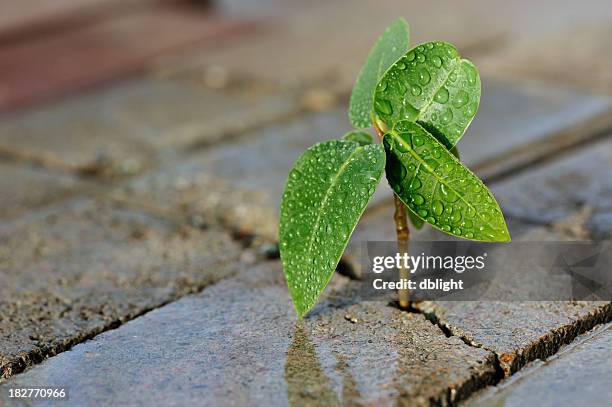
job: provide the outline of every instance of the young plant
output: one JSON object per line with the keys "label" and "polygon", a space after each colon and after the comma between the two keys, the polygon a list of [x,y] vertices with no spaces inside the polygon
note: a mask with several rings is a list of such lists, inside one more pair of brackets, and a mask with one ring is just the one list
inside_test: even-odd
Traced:
{"label": "young plant", "polygon": [[[399,252],[406,252],[409,238],[406,207],[414,225],[419,228],[425,222],[445,233],[472,240],[502,242],[510,240],[503,215],[493,196],[484,183],[459,161],[455,146],[476,114],[480,98],[480,81],[478,72],[472,63],[460,57],[454,46],[444,42],[428,42],[409,49],[409,25],[402,19],[398,19],[384,32],[371,51],[358,77],[350,99],[349,116],[351,123],[358,129],[348,132],[342,139],[322,142],[306,150],[290,172],[281,203],[279,236],[282,265],[297,314],[301,317],[311,309],[330,280],[353,232],[384,172],[394,193],[396,232]],[[373,126],[382,144],[374,144],[371,136],[361,129]],[[408,291],[399,291],[400,307],[408,306]],[[400,270],[400,278],[408,278],[408,270]]]}

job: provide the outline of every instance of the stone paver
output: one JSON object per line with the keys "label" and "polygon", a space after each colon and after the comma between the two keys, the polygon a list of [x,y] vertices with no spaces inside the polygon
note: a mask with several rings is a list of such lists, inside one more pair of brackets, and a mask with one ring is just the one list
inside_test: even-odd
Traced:
{"label": "stone paver", "polygon": [[545,363],[535,363],[524,371],[518,374],[509,381],[466,402],[464,406],[496,406],[503,405],[508,407],[529,405],[548,406],[572,405],[604,406],[609,405],[612,395],[609,379],[612,375],[612,361],[609,356],[609,352],[612,347],[612,326],[608,324],[597,328],[577,340]]}
{"label": "stone paver", "polygon": [[0,226],[0,338],[0,377],[17,373],[27,366],[64,350],[74,344],[180,296],[200,290],[208,284],[236,272],[240,266],[238,259],[240,248],[222,231],[213,229],[202,231],[127,209],[85,200],[79,200],[57,205]]}
{"label": "stone paver", "polygon": [[63,200],[79,192],[87,186],[70,174],[54,173],[16,163],[0,161],[0,192],[0,219],[8,219],[30,211],[40,206]]}
{"label": "stone paver", "polygon": [[612,215],[612,180],[610,176],[610,168],[612,168],[612,141],[609,137],[604,140],[574,152],[570,155],[559,158],[541,167],[517,176],[495,185],[494,191],[506,214],[532,223],[551,223],[558,222],[579,211],[585,211],[585,217],[582,221],[587,232],[594,238],[605,239],[612,236],[612,225],[604,221]]}
{"label": "stone paver", "polygon": [[298,108],[289,95],[281,96],[269,90],[236,92],[227,95],[221,91],[186,84],[178,81],[145,77],[47,107],[4,117],[0,124],[0,152],[39,162],[45,165],[56,166],[95,175],[130,175],[157,164],[159,160],[175,156],[166,151],[165,147],[182,148],[192,144],[215,142],[248,128],[257,126],[292,113]]}
{"label": "stone paver", "polygon": [[[236,141],[195,152],[188,161],[170,165],[153,174],[148,174],[130,183],[127,188],[117,191],[115,196],[142,202],[171,211],[186,212],[192,216],[222,218],[224,223],[237,230],[261,235],[268,239],[276,240],[277,210],[288,172],[296,159],[305,149],[322,140],[337,138],[350,129],[345,108],[338,108],[328,112],[308,115],[288,123],[269,127],[246,135]],[[497,169],[507,172],[508,166],[496,161],[496,157],[505,156],[514,148],[524,148],[531,143],[542,141],[569,125],[586,121],[611,107],[607,99],[539,88],[511,87],[493,82],[485,82],[483,109],[459,145],[462,158],[467,165],[478,168],[481,163],[497,162],[499,167],[488,165],[484,175],[495,176]],[[376,204],[390,198],[390,190],[383,180],[371,203]],[[548,143],[549,147],[542,150],[538,154],[548,154],[555,149],[555,143]],[[240,199],[249,191],[253,199]],[[521,165],[520,160],[514,160],[512,165]],[[509,110],[515,110],[515,115],[505,114]]]}
{"label": "stone paver", "polygon": [[554,354],[561,346],[570,342],[579,335],[597,325],[612,320],[612,302],[547,302],[543,301],[529,302],[459,301],[458,302],[422,303],[416,306],[446,331],[465,340],[469,343],[495,352],[499,359],[500,365],[506,375],[511,375],[530,361],[537,359],[544,359]]}
{"label": "stone paver", "polygon": [[308,116],[285,125],[275,126],[258,132],[242,140],[207,149],[178,164],[129,182],[128,186],[114,192],[115,197],[141,202],[170,211],[186,212],[191,215],[208,219],[215,217],[233,229],[247,233],[255,233],[276,241],[278,203],[282,194],[287,175],[293,163],[305,149],[320,141],[339,137],[350,128],[344,109],[339,109],[332,112]]}
{"label": "stone paver", "polygon": [[[450,335],[462,338],[467,343],[493,351],[499,357],[499,365],[506,375],[514,373],[528,362],[537,358],[545,358],[555,353],[561,345],[568,343],[578,335],[598,324],[612,320],[612,302],[582,302],[508,301],[504,302],[488,301],[438,301],[414,303],[414,307]],[[395,241],[392,205],[385,205],[363,219],[352,237],[344,258],[349,269],[345,274],[361,276],[360,265],[363,241]],[[508,222],[510,233],[514,241],[559,241],[576,239],[542,227],[533,226],[510,218]],[[553,284],[548,273],[531,273],[523,267],[518,269],[512,281],[520,290],[540,282]],[[424,241],[454,239],[426,226],[422,230],[412,231],[412,239]],[[495,298],[495,290],[503,290],[504,294],[513,287],[488,287],[488,292],[482,294],[484,298]],[[566,284],[567,280],[559,279],[558,284]]]}
{"label": "stone paver", "polygon": [[42,380],[47,384],[67,386],[70,390],[70,398],[65,405],[97,404],[182,405],[196,403],[202,405],[338,405],[342,404],[409,405],[445,405],[463,398],[472,391],[495,381],[496,373],[492,353],[466,345],[458,338],[448,338],[421,315],[402,312],[383,303],[361,302],[356,299],[352,282],[337,274],[324,300],[302,323],[297,323],[280,270],[279,262],[263,264],[235,278],[227,279],[205,289],[202,293],[184,298],[127,323],[118,329],[104,333],[53,358],[0,386],[2,396],[8,386],[22,386]]}

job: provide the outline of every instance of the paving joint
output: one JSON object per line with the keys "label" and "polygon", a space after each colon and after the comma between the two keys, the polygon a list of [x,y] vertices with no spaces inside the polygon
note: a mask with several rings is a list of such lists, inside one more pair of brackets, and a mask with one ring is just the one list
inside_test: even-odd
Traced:
{"label": "paving joint", "polygon": [[[544,139],[532,142],[519,148],[489,159],[475,166],[474,171],[479,174],[484,182],[489,183],[499,182],[562,158],[572,152],[579,151],[607,138],[612,136],[612,109],[608,109],[594,117],[577,123],[553,133]],[[516,160],[525,156],[529,157],[525,160]]]}
{"label": "paving joint", "polygon": [[435,306],[427,309],[413,309],[409,312],[421,313],[433,324],[439,327],[446,336],[456,336],[469,346],[484,349],[495,354],[497,364],[496,369],[503,373],[500,380],[511,376],[522,369],[526,364],[537,359],[545,360],[557,353],[563,345],[568,345],[580,335],[600,325],[606,324],[612,321],[612,302],[608,302],[604,307],[600,309],[594,314],[578,319],[552,330],[541,336],[528,352],[513,355],[506,353],[501,354],[469,338],[463,333],[446,323],[439,314]]}

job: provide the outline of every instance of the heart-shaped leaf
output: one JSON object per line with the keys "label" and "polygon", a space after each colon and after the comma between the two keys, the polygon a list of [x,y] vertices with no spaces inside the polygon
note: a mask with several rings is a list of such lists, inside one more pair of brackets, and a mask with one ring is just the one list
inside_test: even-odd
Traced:
{"label": "heart-shaped leaf", "polygon": [[386,171],[389,184],[402,201],[420,218],[437,228],[447,233],[468,239],[484,241],[509,241],[510,237],[501,211],[493,196],[483,182],[457,160],[437,139],[418,124],[410,121],[399,121],[395,128],[385,135],[383,141],[387,157]]}
{"label": "heart-shaped leaf", "polygon": [[334,140],[317,144],[309,149],[298,159],[290,173],[281,203],[280,218],[280,250],[283,268],[293,302],[299,317],[303,316],[314,305],[331,278],[342,255],[350,237],[370,198],[376,189],[385,168],[385,153],[380,143],[362,146],[352,141]]}
{"label": "heart-shaped leaf", "polygon": [[481,87],[478,71],[472,63],[460,57],[454,46],[443,42],[427,42],[412,49],[389,68],[376,87],[374,98],[374,109],[378,119],[388,128],[393,128],[398,121],[405,120],[419,123],[437,138],[449,149],[457,143],[473,119],[479,106]]}
{"label": "heart-shaped leaf", "polygon": [[374,91],[376,86],[383,75],[388,68],[408,51],[409,47],[409,29],[408,24],[403,18],[399,18],[387,28],[371,50],[367,59],[361,70],[353,89],[350,100],[349,107],[349,118],[353,126],[360,128],[371,127],[372,104]]}

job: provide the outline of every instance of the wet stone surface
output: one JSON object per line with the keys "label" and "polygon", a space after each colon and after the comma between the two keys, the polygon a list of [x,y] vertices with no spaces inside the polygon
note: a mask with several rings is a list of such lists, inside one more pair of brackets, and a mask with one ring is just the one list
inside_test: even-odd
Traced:
{"label": "wet stone surface", "polygon": [[0,287],[0,375],[6,377],[19,372],[25,367],[64,350],[84,339],[179,297],[199,290],[211,283],[236,272],[240,264],[237,260],[241,250],[224,232],[213,230],[202,231],[173,223],[156,217],[101,203],[81,200],[57,205],[35,214],[0,226],[0,273],[2,280]]}
{"label": "wet stone surface", "polygon": [[484,350],[467,346],[458,338],[449,338],[421,315],[402,312],[383,303],[361,302],[355,297],[353,283],[340,275],[335,276],[322,301],[302,323],[297,323],[278,262],[270,262],[256,267],[236,277],[224,280],[196,294],[155,310],[112,331],[106,332],[11,379],[1,386],[25,386],[42,380],[50,385],[65,385],[72,391],[66,405],[99,404],[149,404],[183,405],[195,402],[207,405],[227,404],[238,405],[334,405],[360,403],[383,405],[407,404],[411,405],[446,404],[495,381],[494,355]]}
{"label": "wet stone surface", "polygon": [[605,239],[612,236],[612,224],[606,221],[612,212],[612,179],[609,172],[612,167],[612,140],[607,139],[575,152],[571,155],[560,157],[538,168],[495,185],[493,190],[506,215],[534,223],[552,223],[561,220],[583,209],[587,212],[585,227],[593,239]]}
{"label": "wet stone surface", "polygon": [[596,328],[581,337],[544,363],[538,361],[527,367],[510,380],[502,384],[468,400],[464,405],[478,407],[503,405],[509,407],[531,405],[545,406],[576,405],[602,406],[608,405],[612,395],[609,379],[612,375],[612,361],[609,356],[609,351],[612,346],[612,325],[608,324]]}
{"label": "wet stone surface", "polygon": [[77,97],[51,106],[5,116],[0,125],[0,151],[10,155],[31,159],[47,165],[61,167],[96,175],[131,175],[149,168],[168,155],[168,149],[185,147],[194,144],[215,142],[236,132],[271,121],[296,110],[289,97],[281,97],[271,92],[236,94],[227,94],[221,91],[159,78],[145,78],[123,83],[111,88]]}
{"label": "wet stone surface", "polygon": [[[571,342],[575,337],[596,325],[612,320],[612,302],[578,302],[512,301],[506,302],[484,301],[438,301],[417,303],[413,305],[431,321],[437,324],[447,333],[463,339],[470,344],[490,350],[498,355],[501,369],[509,376],[528,362],[538,358],[545,358],[555,353],[561,345]],[[359,276],[363,271],[360,264],[364,241],[394,241],[393,209],[391,205],[381,208],[364,219],[353,236],[344,259],[350,266],[349,271]],[[510,284],[502,277],[503,287],[493,283],[487,286],[482,298],[500,298],[515,290],[537,289],[541,292],[551,291],[562,294],[568,287],[567,280],[562,275],[552,279],[547,269],[531,270],[518,266]],[[510,218],[508,224],[513,241],[556,241],[575,240],[576,237],[556,232],[549,228],[533,226]],[[427,226],[421,230],[413,231],[412,240],[453,240],[451,238]]]}
{"label": "wet stone surface", "polygon": [[172,165],[128,182],[125,187],[117,189],[113,194],[116,198],[145,203],[166,211],[187,213],[190,217],[198,217],[206,221],[219,221],[234,230],[244,234],[258,234],[270,240],[277,240],[278,224],[278,207],[288,174],[294,162],[305,149],[321,141],[342,136],[349,127],[345,111],[340,109],[329,113],[307,116],[295,122],[276,126],[247,135],[244,139],[196,152],[182,163]]}
{"label": "wet stone surface", "polygon": [[506,375],[514,373],[528,362],[539,358],[544,359],[556,352],[560,346],[571,342],[574,338],[597,325],[612,320],[612,302],[526,302],[458,301],[454,302],[422,303],[416,306],[426,314],[429,319],[436,322],[448,332],[465,340],[470,343],[495,352],[498,356],[501,367]]}
{"label": "wet stone surface", "polygon": [[0,219],[9,219],[37,208],[44,205],[63,200],[78,192],[86,186],[72,175],[59,173],[51,173],[42,169],[27,166],[17,163],[0,161],[0,192]]}

